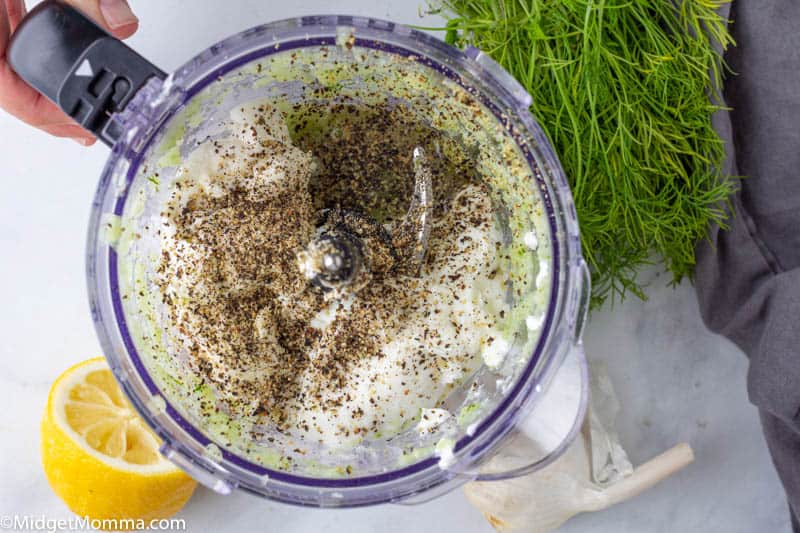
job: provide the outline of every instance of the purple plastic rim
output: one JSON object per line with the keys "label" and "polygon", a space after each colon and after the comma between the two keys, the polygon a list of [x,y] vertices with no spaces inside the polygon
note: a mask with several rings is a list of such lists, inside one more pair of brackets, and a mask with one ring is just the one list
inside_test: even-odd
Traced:
{"label": "purple plastic rim", "polygon": [[[473,461],[486,449],[496,444],[513,426],[513,416],[522,405],[509,409],[510,404],[528,387],[530,394],[534,384],[527,382],[538,363],[551,332],[559,294],[560,270],[560,248],[555,236],[557,231],[556,214],[545,183],[540,175],[538,162],[525,143],[517,143],[532,169],[548,214],[552,252],[552,282],[550,300],[543,329],[533,354],[511,390],[489,416],[483,419],[473,436],[466,436],[459,440],[455,448],[456,453],[480,437],[485,439],[485,444],[470,451]],[[232,464],[258,475],[267,475],[272,479],[296,485],[331,488],[360,487],[384,483],[415,474],[436,465],[438,458],[431,457],[397,470],[381,474],[341,479],[311,478],[270,469],[223,449],[222,456]],[[194,95],[221,75],[261,57],[311,45],[335,45],[334,37],[321,37],[281,43],[280,48],[268,45],[243,55],[211,72],[188,88],[183,102],[174,108],[164,122]],[[127,352],[140,378],[151,393],[160,394],[160,390],[153,381],[138,354],[125,322],[118,284],[117,255],[109,246],[108,251],[109,282],[111,289],[114,314]],[[440,72],[466,89],[475,88],[462,83],[462,76],[446,66],[418,52],[376,40],[357,38],[356,45],[405,56],[413,56],[419,61]],[[202,446],[213,442],[188,421],[167,401],[166,412],[171,419]],[[141,161],[142,155],[156,136],[155,131],[130,165],[124,190],[117,200],[114,210],[115,214],[121,214],[131,184]],[[126,380],[121,380],[126,393],[151,426],[161,434],[159,424],[153,421]],[[427,35],[412,30],[410,36],[436,48],[447,48],[448,53],[463,53]],[[500,120],[502,111],[481,92],[472,90],[473,94]],[[550,146],[544,145],[545,158],[556,159]],[[448,479],[447,473],[422,490],[429,488]],[[533,119],[522,129],[541,129]],[[105,179],[99,186],[96,203],[102,198]],[[97,309],[96,296],[90,288],[93,312]],[[390,31],[396,26],[388,22],[386,27],[372,27],[379,30]],[[514,124],[509,122],[506,127],[516,140]],[[483,433],[501,417],[492,434]],[[540,375],[547,375],[548,367],[554,363],[551,357]],[[102,328],[102,324],[95,311],[94,316],[99,332]],[[87,270],[91,285],[94,268],[92,264]],[[337,22],[343,25],[347,23],[346,17],[338,17]],[[90,235],[90,246],[97,235]]]}

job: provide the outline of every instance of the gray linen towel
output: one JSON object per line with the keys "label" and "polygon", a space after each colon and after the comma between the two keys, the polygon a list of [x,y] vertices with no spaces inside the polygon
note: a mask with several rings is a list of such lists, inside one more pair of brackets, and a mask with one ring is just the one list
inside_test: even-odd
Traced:
{"label": "gray linen towel", "polygon": [[740,189],[731,202],[732,216],[727,232],[714,227],[709,242],[700,242],[697,250],[696,287],[702,315],[709,328],[732,339],[749,356],[748,391],[751,401],[759,408],[765,436],[774,462],[787,492],[795,532],[800,533],[797,516],[800,511],[800,30],[800,2],[793,0],[739,0],[731,7],[732,31],[738,45],[727,52],[727,61],[736,74],[726,77],[724,98],[732,110],[715,117],[718,129],[728,145],[727,172],[743,176]]}

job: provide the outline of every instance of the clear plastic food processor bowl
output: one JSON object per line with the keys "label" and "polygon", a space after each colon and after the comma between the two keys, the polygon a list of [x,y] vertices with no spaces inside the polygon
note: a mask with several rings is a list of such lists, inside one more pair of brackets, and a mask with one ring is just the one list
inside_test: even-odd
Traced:
{"label": "clear plastic food processor bowl", "polygon": [[[103,173],[94,202],[87,249],[89,293],[94,321],[112,370],[135,407],[163,440],[162,453],[204,484],[223,495],[239,488],[273,499],[300,505],[344,507],[390,502],[413,503],[429,499],[471,480],[494,480],[521,475],[544,466],[560,455],[575,437],[583,419],[587,397],[586,366],[580,339],[589,293],[589,277],[581,255],[577,220],[567,181],[544,133],[529,112],[530,95],[507,73],[478,49],[461,51],[427,35],[390,22],[347,16],[323,16],[287,20],[253,28],[212,46],[163,81],[152,78],[115,120],[125,133],[116,144]],[[412,428],[388,439],[372,439],[351,448],[298,455],[289,440],[259,441],[247,437],[247,427],[223,413],[211,421],[199,417],[193,406],[180,400],[180,388],[193,386],[169,353],[157,355],[163,325],[148,299],[149,280],[160,253],[152,228],[179,163],[196,144],[208,139],[233,107],[256,98],[271,98],[280,105],[322,95],[379,100],[384,105],[402,105],[456,141],[477,144],[476,158],[493,177],[493,191],[505,200],[511,225],[539,236],[539,263],[525,266],[548,287],[541,297],[535,338],[520,337],[522,350],[497,368],[482,368],[446,400],[455,415],[449,425],[421,434]],[[527,452],[496,462],[489,461],[513,439],[525,439]],[[486,160],[504,161],[512,157],[524,162],[524,172],[501,163],[490,168]],[[473,120],[478,108],[487,119]]]}

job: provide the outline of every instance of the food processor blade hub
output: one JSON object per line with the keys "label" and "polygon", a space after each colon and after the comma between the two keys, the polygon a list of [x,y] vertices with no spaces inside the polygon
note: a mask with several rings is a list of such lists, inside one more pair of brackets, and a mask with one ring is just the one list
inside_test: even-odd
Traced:
{"label": "food processor blade hub", "polygon": [[319,234],[300,255],[299,260],[301,270],[311,282],[325,290],[331,290],[349,285],[358,275],[363,265],[359,244],[354,241],[354,237],[343,232],[336,230]]}

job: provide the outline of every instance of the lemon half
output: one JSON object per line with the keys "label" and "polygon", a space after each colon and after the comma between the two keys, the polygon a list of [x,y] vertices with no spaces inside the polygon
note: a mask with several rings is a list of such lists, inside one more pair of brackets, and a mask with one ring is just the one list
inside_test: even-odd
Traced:
{"label": "lemon half", "polygon": [[51,388],[41,427],[42,460],[47,478],[52,488],[74,513],[94,519],[135,519],[150,520],[169,517],[182,508],[194,491],[197,482],[159,454],[159,439],[137,414],[122,393],[104,358],[94,358],[71,367],[58,378]]}

